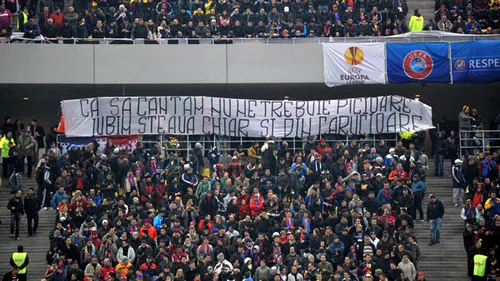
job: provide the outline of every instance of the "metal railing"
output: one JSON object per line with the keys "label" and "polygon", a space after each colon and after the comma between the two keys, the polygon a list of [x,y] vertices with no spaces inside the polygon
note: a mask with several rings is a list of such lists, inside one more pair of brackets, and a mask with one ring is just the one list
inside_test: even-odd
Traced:
{"label": "metal railing", "polygon": [[0,43],[30,43],[53,44],[147,44],[160,45],[213,44],[302,44],[306,43],[310,44],[331,43],[351,43],[404,42],[453,42],[483,40],[500,40],[500,34],[458,34],[446,32],[434,31],[424,31],[420,32],[413,32],[397,35],[390,36],[360,37],[315,37],[293,38],[286,39],[282,38],[233,38],[227,39],[205,38],[172,38],[150,39],[112,38],[95,38],[91,39],[83,38],[67,38],[63,39],[53,38],[47,38],[40,36],[34,39],[24,38],[23,32],[15,32],[11,37],[0,39]]}
{"label": "metal railing", "polygon": [[[240,138],[209,135],[197,136],[176,136],[176,147],[169,150],[180,152],[189,156],[189,152],[198,141],[204,149],[209,149],[214,146],[217,146],[222,154],[231,156],[234,151],[240,148],[245,151],[251,147],[253,143],[257,142],[261,145],[265,142],[265,138]],[[314,139],[317,143],[321,137],[330,142],[342,142],[347,146],[352,140],[356,140],[359,144],[363,145],[367,144],[371,147],[375,147],[383,139],[387,145],[396,145],[397,138],[397,134],[385,134],[383,135],[349,136],[347,135],[330,135],[318,136]],[[274,140],[278,147],[286,140],[292,153],[303,149],[308,138],[299,139],[295,138],[282,138]],[[166,135],[161,135],[157,136],[146,136],[142,138],[142,142],[147,146],[152,147],[153,143],[160,142],[162,147],[169,146],[170,136]]]}
{"label": "metal railing", "polygon": [[[162,149],[162,156],[174,152],[179,154],[184,157],[189,157],[190,152],[198,141],[202,146],[203,154],[208,151],[214,146],[217,146],[223,158],[228,158],[230,160],[235,150],[240,149],[246,152],[256,141],[261,146],[266,140],[263,138],[243,138],[208,135],[198,135],[194,136],[186,135],[179,136],[167,135],[139,135],[139,141],[143,143],[146,150],[152,149],[155,143],[159,142]],[[388,146],[395,146],[397,139],[397,134],[384,134],[382,135],[370,135],[360,136],[338,135],[330,135],[316,136],[315,141],[316,145],[322,137],[331,145],[341,142],[347,147],[351,141],[356,140],[361,148],[367,143],[371,148],[376,146],[383,139]],[[299,139],[297,138],[282,138],[273,140],[279,149],[284,141],[286,141],[293,157],[297,151],[303,150],[308,138]],[[175,137],[175,141],[171,141],[171,137]]]}
{"label": "metal railing", "polygon": [[469,131],[461,130],[459,136],[460,156],[472,154],[476,154],[478,152],[488,152],[500,149],[500,130],[471,130]]}

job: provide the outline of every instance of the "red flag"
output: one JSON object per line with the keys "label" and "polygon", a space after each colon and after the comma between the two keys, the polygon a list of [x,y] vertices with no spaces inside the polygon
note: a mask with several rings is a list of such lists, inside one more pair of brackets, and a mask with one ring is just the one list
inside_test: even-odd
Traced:
{"label": "red flag", "polygon": [[57,129],[56,132],[61,134],[65,134],[65,124],[64,117],[61,113],[60,121]]}

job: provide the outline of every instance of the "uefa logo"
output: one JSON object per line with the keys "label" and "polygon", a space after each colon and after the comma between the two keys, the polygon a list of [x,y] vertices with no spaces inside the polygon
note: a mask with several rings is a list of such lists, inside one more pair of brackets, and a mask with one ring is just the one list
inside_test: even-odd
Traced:
{"label": "uefa logo", "polygon": [[430,75],[433,69],[433,61],[430,55],[425,52],[420,50],[416,50],[411,52],[407,54],[403,60],[403,68],[406,75],[410,78],[419,80],[424,79]]}
{"label": "uefa logo", "polygon": [[461,59],[457,59],[459,60],[456,60],[454,64],[454,68],[458,71],[460,71],[464,69],[465,69],[466,65],[465,61]]}

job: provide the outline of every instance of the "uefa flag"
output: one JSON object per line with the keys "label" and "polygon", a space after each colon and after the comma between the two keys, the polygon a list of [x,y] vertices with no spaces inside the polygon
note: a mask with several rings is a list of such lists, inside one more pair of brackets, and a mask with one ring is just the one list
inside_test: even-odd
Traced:
{"label": "uefa flag", "polygon": [[359,84],[386,84],[386,78],[385,43],[326,43],[322,45],[323,49],[324,76],[326,85],[330,87],[342,85]]}

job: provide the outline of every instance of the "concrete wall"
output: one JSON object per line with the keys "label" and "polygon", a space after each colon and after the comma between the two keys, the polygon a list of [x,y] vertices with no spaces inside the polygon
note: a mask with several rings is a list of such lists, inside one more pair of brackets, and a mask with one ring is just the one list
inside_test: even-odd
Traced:
{"label": "concrete wall", "polygon": [[[0,84],[20,84],[24,83],[55,84],[224,84],[253,83],[321,83],[323,79],[322,52],[320,44],[246,44],[224,45],[63,45],[17,44],[1,44],[0,49],[0,61],[9,67],[0,67]],[[289,70],[297,70],[295,74]]]}
{"label": "concrete wall", "polygon": [[172,84],[211,83],[215,84],[227,82],[226,46],[222,45],[95,45],[94,67],[96,84],[146,84],[156,83]]}
{"label": "concrete wall", "polygon": [[23,44],[0,44],[0,83],[43,83],[41,84],[64,83],[73,84],[78,83],[87,84],[94,83],[94,61],[93,59],[94,47],[90,45],[57,45]]}
{"label": "concrete wall", "polygon": [[237,83],[321,83],[324,81],[323,74],[323,61],[322,48],[320,44],[276,44],[264,45],[242,44],[240,45],[229,45],[227,52],[228,57],[227,61],[228,65],[228,83],[232,84]]}

